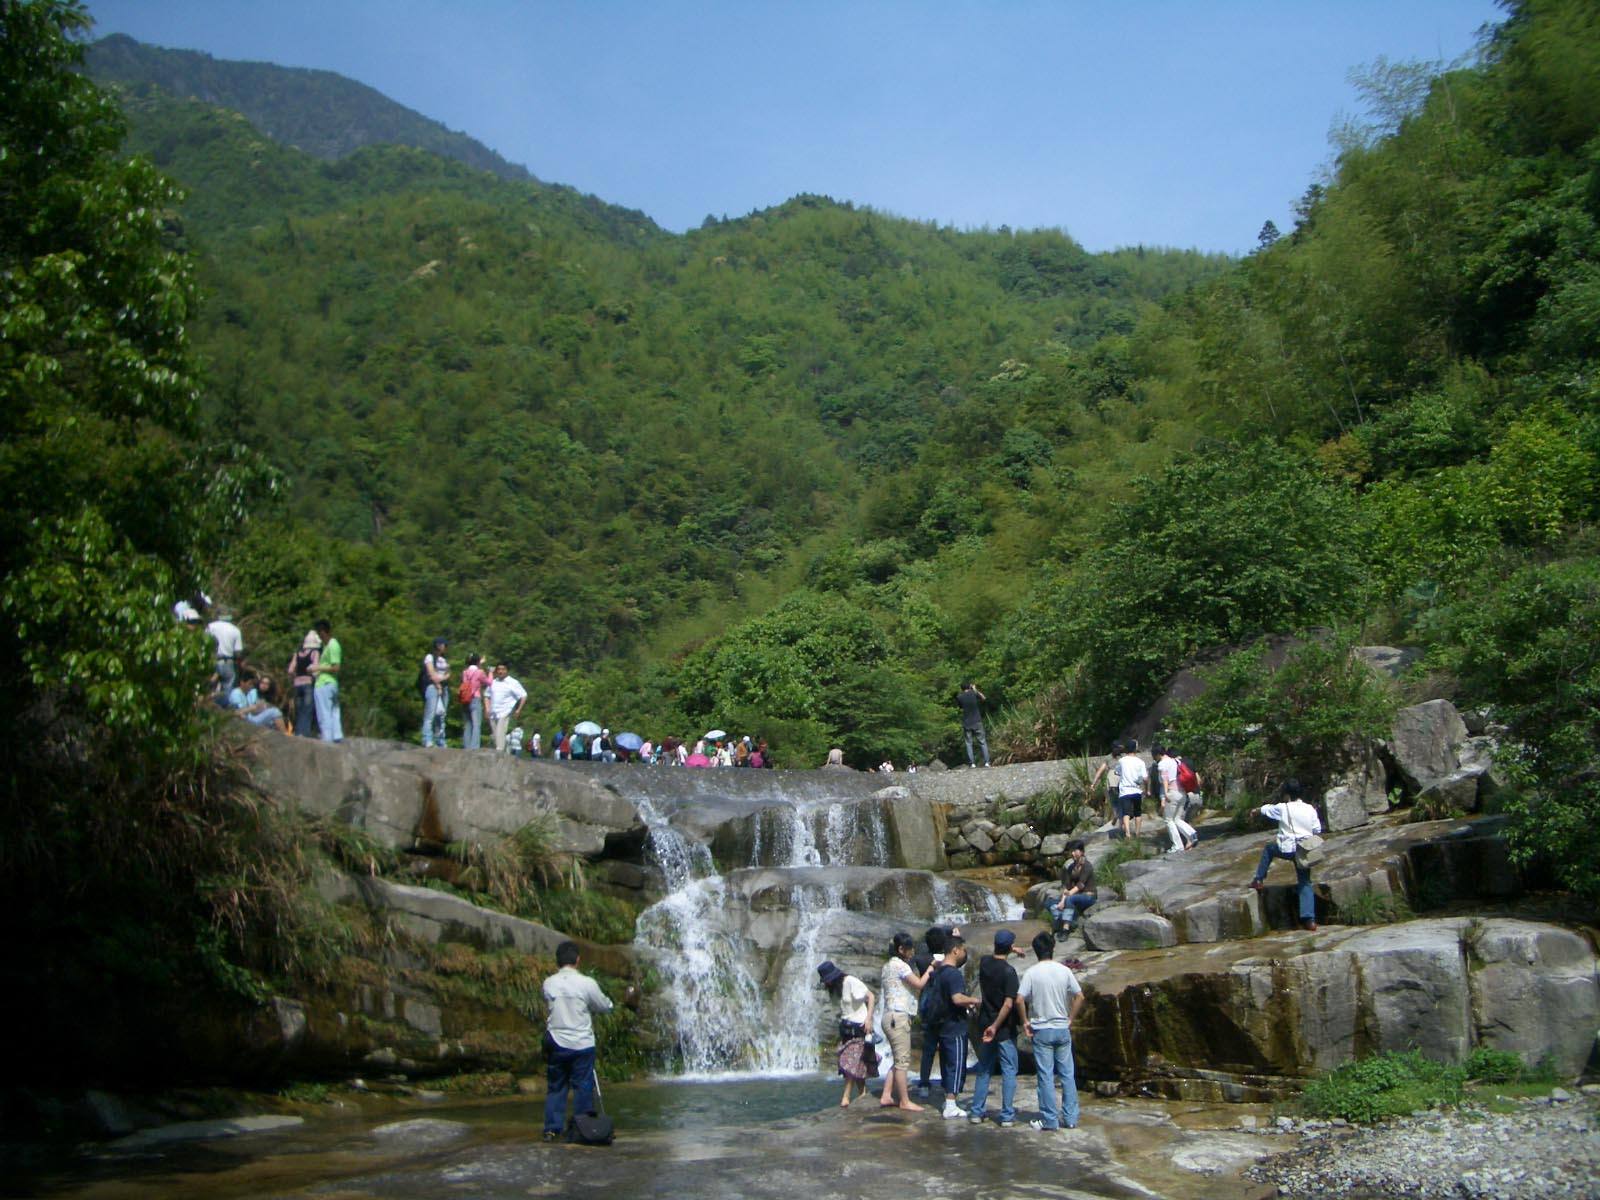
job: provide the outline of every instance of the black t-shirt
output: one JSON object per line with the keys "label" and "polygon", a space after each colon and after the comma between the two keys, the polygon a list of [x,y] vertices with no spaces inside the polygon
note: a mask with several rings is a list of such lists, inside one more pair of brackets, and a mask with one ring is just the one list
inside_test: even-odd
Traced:
{"label": "black t-shirt", "polygon": [[[982,1006],[978,1009],[976,1018],[980,1032],[992,1024],[1007,998],[1015,1000],[1019,989],[1019,979],[1015,969],[1007,960],[990,955],[981,960],[978,971],[978,977]],[[1014,1003],[1013,1009],[1007,1020],[996,1032],[997,1040],[1015,1039],[1019,1014]]]}
{"label": "black t-shirt", "polygon": [[956,699],[962,711],[962,720],[963,728],[973,730],[982,729],[981,708],[982,702],[976,690],[969,689],[958,692]]}
{"label": "black t-shirt", "polygon": [[966,1010],[955,1002],[954,995],[965,992],[965,979],[961,970],[947,963],[941,963],[935,972],[929,986],[934,990],[936,1010],[944,1012],[944,1026],[964,1021]]}

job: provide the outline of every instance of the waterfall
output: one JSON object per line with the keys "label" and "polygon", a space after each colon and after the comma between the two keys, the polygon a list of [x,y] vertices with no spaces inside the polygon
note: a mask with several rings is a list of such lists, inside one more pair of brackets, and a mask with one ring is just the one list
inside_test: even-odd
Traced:
{"label": "waterfall", "polygon": [[718,874],[706,846],[676,829],[648,798],[632,797],[648,833],[648,853],[664,874],[668,895],[639,916],[634,942],[641,961],[652,963],[660,979],[662,1008],[675,1027],[678,1067],[688,1077],[747,1073],[774,1075],[816,1072],[830,1005],[817,987],[816,964],[841,955],[850,942],[860,974],[878,951],[873,921],[899,917],[911,929],[932,918],[1002,920],[1020,916],[1020,905],[1004,902],[987,890],[910,872],[919,890],[914,901],[903,877],[872,894],[893,896],[891,912],[875,916],[848,912],[846,879],[862,888],[859,868],[888,869],[890,842],[882,803],[871,800],[842,801],[824,796],[768,804],[751,814],[749,863],[725,876]]}

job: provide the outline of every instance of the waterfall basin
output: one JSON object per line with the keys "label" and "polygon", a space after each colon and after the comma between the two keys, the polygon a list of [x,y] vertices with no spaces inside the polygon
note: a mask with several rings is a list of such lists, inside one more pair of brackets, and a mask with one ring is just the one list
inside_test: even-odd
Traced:
{"label": "waterfall basin", "polygon": [[[1240,1141],[1242,1134],[1221,1132],[1252,1105],[1209,1109],[1142,1103],[1086,1104],[1083,1128],[1054,1135],[1034,1133],[1024,1124],[1034,1110],[1031,1078],[1020,1082],[1018,1102],[1025,1121],[1013,1129],[942,1120],[933,1109],[917,1115],[879,1109],[875,1095],[841,1111],[838,1080],[815,1074],[794,1078],[743,1078],[701,1083],[654,1081],[606,1086],[607,1106],[617,1121],[618,1142],[606,1149],[540,1141],[541,1100],[523,1098],[396,1106],[317,1115],[293,1131],[166,1147],[158,1153],[97,1154],[27,1182],[30,1194],[74,1200],[229,1200],[264,1200],[268,1197],[378,1197],[407,1200],[466,1194],[482,1200],[545,1195],[790,1198],[799,1189],[818,1200],[865,1200],[890,1192],[978,1197],[1130,1198],[1157,1195],[1178,1200],[1237,1200],[1249,1190],[1235,1169],[1205,1174],[1173,1166],[1184,1149]],[[1280,1147],[1260,1136],[1239,1157],[1239,1166]]]}

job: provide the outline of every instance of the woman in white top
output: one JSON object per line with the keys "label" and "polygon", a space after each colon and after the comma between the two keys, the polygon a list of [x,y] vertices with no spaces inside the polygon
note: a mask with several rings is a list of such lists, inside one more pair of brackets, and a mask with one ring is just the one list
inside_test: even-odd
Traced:
{"label": "woman in white top", "polygon": [[915,946],[913,939],[905,932],[897,932],[892,939],[891,955],[881,970],[880,980],[884,1006],[883,1027],[890,1046],[893,1065],[882,1092],[880,1107],[895,1106],[914,1113],[925,1107],[910,1101],[908,1089],[908,1067],[911,1057],[911,1029],[917,1014],[917,996],[927,984],[934,965],[932,959],[924,972],[918,975],[911,963]]}
{"label": "woman in white top", "polygon": [[861,980],[845,973],[831,961],[824,961],[817,969],[823,985],[840,1003],[840,1029],[839,1070],[845,1079],[844,1091],[840,1103],[841,1107],[848,1107],[852,1101],[854,1088],[859,1084],[862,1096],[867,1095],[866,1078],[876,1072],[876,1059],[867,1040],[872,1028],[872,1017],[875,1001],[873,994]]}

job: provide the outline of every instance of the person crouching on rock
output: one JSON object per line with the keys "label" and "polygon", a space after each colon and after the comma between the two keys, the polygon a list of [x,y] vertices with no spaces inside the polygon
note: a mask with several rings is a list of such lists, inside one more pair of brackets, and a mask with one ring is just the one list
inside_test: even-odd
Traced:
{"label": "person crouching on rock", "polygon": [[822,984],[840,1004],[838,1069],[845,1081],[840,1107],[848,1107],[852,1101],[854,1088],[859,1084],[862,1097],[867,1093],[866,1078],[877,1073],[876,1052],[867,1038],[872,1028],[875,999],[871,991],[861,980],[844,972],[831,961],[825,961],[817,967]]}
{"label": "person crouching on rock", "polygon": [[1320,835],[1322,827],[1316,809],[1302,799],[1302,786],[1297,778],[1290,778],[1280,787],[1284,802],[1262,806],[1259,810],[1261,817],[1279,822],[1275,840],[1264,846],[1256,873],[1249,886],[1258,893],[1264,891],[1264,882],[1274,856],[1294,861],[1297,881],[1298,914],[1302,927],[1310,931],[1316,931],[1314,894],[1310,878],[1310,867],[1301,864],[1296,854],[1299,840]]}
{"label": "person crouching on rock", "polygon": [[1046,903],[1056,933],[1073,932],[1083,913],[1096,902],[1096,886],[1093,864],[1086,858],[1084,841],[1075,840],[1068,844],[1069,857],[1063,868],[1062,887],[1058,900],[1053,904]]}

